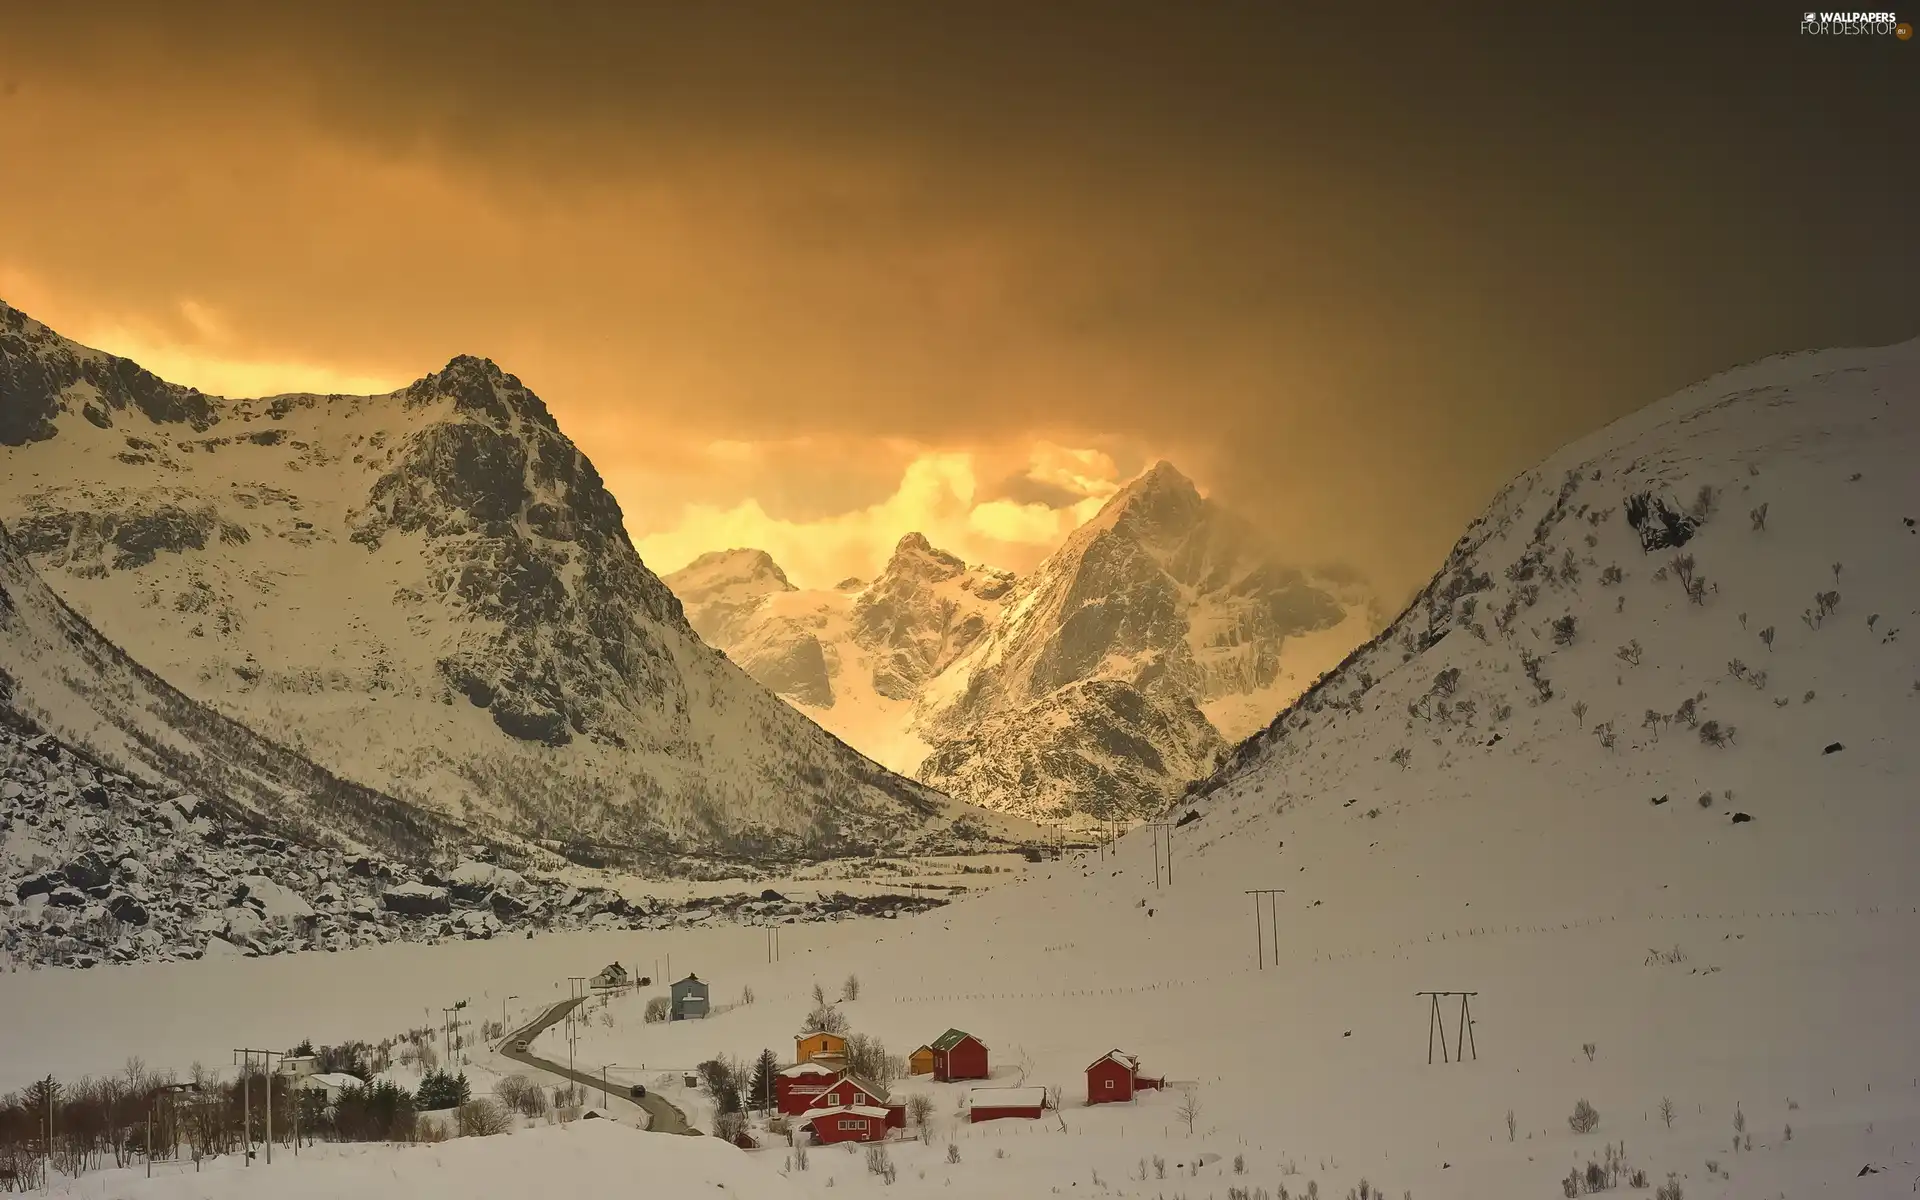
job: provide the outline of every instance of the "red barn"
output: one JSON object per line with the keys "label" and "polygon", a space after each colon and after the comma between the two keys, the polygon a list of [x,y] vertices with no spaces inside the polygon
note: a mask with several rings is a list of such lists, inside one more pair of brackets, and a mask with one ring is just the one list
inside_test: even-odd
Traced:
{"label": "red barn", "polygon": [[890,1123],[888,1110],[866,1105],[836,1106],[811,1111],[802,1126],[810,1130],[815,1141],[820,1144],[833,1144],[843,1142],[875,1142],[885,1140]]}
{"label": "red barn", "polygon": [[838,1072],[816,1063],[806,1062],[785,1068],[775,1075],[776,1109],[784,1115],[795,1116],[804,1113],[835,1079]]}
{"label": "red barn", "polygon": [[889,1102],[883,1090],[867,1084],[852,1075],[842,1074],[831,1084],[813,1096],[806,1108],[807,1113],[826,1108],[857,1106],[885,1111],[888,1126],[898,1128],[905,1127],[905,1106]]}
{"label": "red barn", "polygon": [[988,1048],[972,1035],[956,1029],[950,1029],[930,1045],[933,1055],[933,1079],[946,1082],[989,1078]]}
{"label": "red barn", "polygon": [[1087,1105],[1131,1101],[1137,1091],[1156,1089],[1164,1085],[1162,1079],[1140,1076],[1138,1059],[1115,1048],[1086,1068],[1087,1090]]}
{"label": "red barn", "polygon": [[994,1119],[1017,1118],[1035,1119],[1041,1116],[1046,1105],[1045,1089],[1041,1087],[1018,1087],[1014,1088],[975,1088],[970,1091],[968,1106],[970,1123],[977,1123]]}

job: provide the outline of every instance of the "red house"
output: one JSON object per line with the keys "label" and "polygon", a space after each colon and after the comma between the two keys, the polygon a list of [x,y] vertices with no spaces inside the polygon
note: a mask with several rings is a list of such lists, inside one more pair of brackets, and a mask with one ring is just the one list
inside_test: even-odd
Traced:
{"label": "red house", "polygon": [[970,1091],[968,1107],[970,1123],[977,1123],[994,1119],[1016,1118],[1036,1119],[1041,1116],[1046,1104],[1045,1088],[1039,1087],[1018,1087],[1014,1088],[975,1088]]}
{"label": "red house", "polygon": [[813,1096],[803,1115],[809,1115],[820,1109],[847,1107],[871,1108],[882,1112],[889,1127],[905,1128],[905,1105],[890,1103],[882,1090],[864,1083],[852,1075],[842,1074],[831,1084]]}
{"label": "red house", "polygon": [[972,1035],[956,1029],[950,1029],[930,1045],[933,1055],[933,1079],[947,1082],[989,1078],[988,1048]]}
{"label": "red house", "polygon": [[875,1142],[885,1140],[890,1123],[888,1110],[865,1105],[830,1107],[811,1111],[803,1124],[818,1144],[833,1144],[843,1142]]}
{"label": "red house", "polygon": [[1087,1090],[1087,1105],[1131,1101],[1137,1091],[1157,1089],[1163,1086],[1163,1080],[1140,1075],[1138,1059],[1115,1048],[1086,1068]]}
{"label": "red house", "polygon": [[775,1076],[776,1108],[781,1114],[795,1117],[805,1112],[836,1078],[838,1074],[835,1070],[812,1062],[804,1062],[781,1070]]}

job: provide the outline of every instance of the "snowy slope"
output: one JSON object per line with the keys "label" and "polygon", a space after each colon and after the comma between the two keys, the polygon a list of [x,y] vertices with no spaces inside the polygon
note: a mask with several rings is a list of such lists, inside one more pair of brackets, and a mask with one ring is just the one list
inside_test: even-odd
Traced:
{"label": "snowy slope", "polygon": [[696,848],[810,853],[945,835],[957,818],[992,820],[886,771],[818,729],[698,640],[674,597],[634,554],[615,501],[536,396],[490,362],[465,356],[393,395],[221,400],[161,382],[131,363],[71,344],[12,308],[0,307],[0,436],[6,467],[0,513],[45,580],[110,640],[194,699],[354,781],[487,828],[592,848],[596,856],[642,856]]}

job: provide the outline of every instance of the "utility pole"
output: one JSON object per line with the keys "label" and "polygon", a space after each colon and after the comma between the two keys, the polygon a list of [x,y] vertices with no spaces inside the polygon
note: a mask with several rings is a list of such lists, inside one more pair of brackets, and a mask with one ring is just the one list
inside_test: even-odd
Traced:
{"label": "utility pole", "polygon": [[[579,1006],[577,1002],[568,1010],[569,1084],[570,1097],[578,1086],[575,1076],[575,1047],[577,1036],[577,1023],[575,1019]],[[569,977],[570,987],[570,997],[576,1001],[584,999],[586,992],[587,977]]]}
{"label": "utility pole", "polygon": [[1279,966],[1277,939],[1277,895],[1285,889],[1247,889],[1245,893],[1252,897],[1256,921],[1257,957],[1258,969],[1264,969],[1264,958],[1265,942],[1261,925],[1261,905],[1264,898],[1271,919],[1275,966]]}
{"label": "utility pole", "polygon": [[1156,887],[1159,886],[1161,863],[1160,849],[1163,832],[1165,840],[1165,873],[1168,886],[1173,883],[1171,834],[1175,826],[1169,822],[1146,822],[1153,835],[1156,878]]}
{"label": "utility pole", "polygon": [[271,1060],[275,1057],[285,1058],[283,1054],[266,1050],[247,1048],[236,1048],[233,1053],[240,1056],[243,1090],[243,1129],[246,1142],[246,1164],[250,1166],[252,1159],[250,1089],[251,1063],[255,1054],[261,1056],[264,1072],[263,1081],[266,1088],[265,1111],[265,1164],[271,1165],[273,1086]]}

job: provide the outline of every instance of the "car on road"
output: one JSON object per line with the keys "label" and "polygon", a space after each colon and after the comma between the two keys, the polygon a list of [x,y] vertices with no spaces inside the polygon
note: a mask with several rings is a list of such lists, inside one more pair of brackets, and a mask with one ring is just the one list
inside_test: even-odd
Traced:
{"label": "car on road", "polygon": [[527,1053],[530,1044],[524,1039],[515,1041],[513,1048],[517,1053]]}
{"label": "car on road", "polygon": [[648,1095],[645,1086],[640,1084],[633,1084],[630,1089],[630,1097],[636,1100],[643,1099]]}

